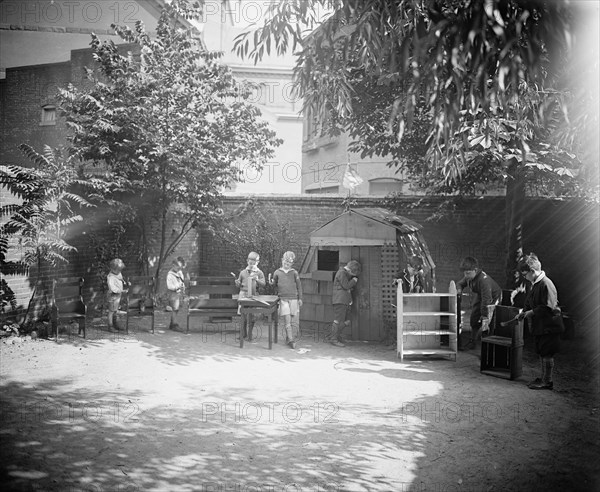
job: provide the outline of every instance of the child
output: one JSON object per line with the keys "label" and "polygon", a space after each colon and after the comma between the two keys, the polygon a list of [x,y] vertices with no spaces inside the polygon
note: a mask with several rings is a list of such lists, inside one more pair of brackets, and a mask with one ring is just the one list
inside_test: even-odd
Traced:
{"label": "child", "polygon": [[299,309],[302,305],[302,290],[300,278],[298,272],[292,268],[295,258],[295,254],[291,251],[286,251],[282,258],[282,267],[278,269],[274,272],[272,280],[270,279],[270,284],[274,286],[277,293],[280,299],[279,313],[284,319],[285,324],[286,342],[292,349],[296,348],[297,336],[294,336],[293,330],[293,326],[298,326],[295,320],[299,313]]}
{"label": "child", "polygon": [[[332,301],[334,313],[334,319],[332,325],[331,332],[326,338],[334,345],[340,347],[345,347],[344,340],[342,336],[343,330],[350,325],[350,309],[352,302],[352,297],[351,292],[358,282],[358,275],[360,274],[361,266],[359,262],[355,260],[351,260],[347,265],[339,269],[334,278]],[[344,322],[344,327],[340,331],[340,323]]]}
{"label": "child", "polygon": [[542,372],[540,377],[529,383],[528,388],[536,390],[553,390],[553,383],[554,355],[560,350],[560,337],[564,329],[561,312],[558,306],[557,290],[553,282],[549,279],[541,268],[541,263],[535,253],[529,253],[520,264],[520,271],[532,285],[531,289],[527,295],[524,306],[525,311],[518,315],[520,319],[527,319],[530,333],[535,336],[535,347],[540,359]]}
{"label": "child", "polygon": [[463,278],[457,282],[457,295],[460,296],[464,288],[468,286],[472,293],[476,294],[476,298],[471,307],[472,309],[470,317],[471,335],[471,340],[467,348],[478,348],[478,343],[481,337],[481,332],[485,332],[489,331],[489,323],[488,310],[487,306],[499,303],[502,295],[502,290],[496,282],[480,268],[478,260],[472,257],[466,257],[461,261],[460,268],[463,272]]}
{"label": "child", "polygon": [[[258,286],[264,287],[266,284],[265,278],[263,273],[257,266],[260,258],[258,253],[254,252],[250,252],[247,259],[247,267],[242,270],[235,282],[236,286],[240,288],[239,299],[251,297],[248,291],[248,284],[250,278],[252,295],[256,295]],[[249,314],[243,317],[242,321],[243,325],[243,338],[253,343],[252,333],[255,321],[253,314]]]}
{"label": "child", "polygon": [[168,306],[167,310],[171,311],[171,317],[169,329],[174,330],[180,330],[180,327],[176,321],[177,315],[180,307],[181,297],[185,290],[184,275],[183,270],[185,266],[185,260],[181,257],[176,258],[178,259],[173,260],[171,268],[167,274],[166,280],[168,293]]}
{"label": "child", "polygon": [[425,291],[425,281],[422,269],[422,261],[420,257],[415,255],[408,258],[406,267],[394,282],[394,284],[401,285],[404,293],[420,293]]}
{"label": "child", "polygon": [[108,332],[114,332],[121,329],[117,322],[116,315],[119,309],[122,293],[125,292],[124,281],[121,273],[125,266],[124,262],[120,259],[117,258],[112,260],[109,265],[110,270],[107,276],[107,297],[108,311],[107,316]]}

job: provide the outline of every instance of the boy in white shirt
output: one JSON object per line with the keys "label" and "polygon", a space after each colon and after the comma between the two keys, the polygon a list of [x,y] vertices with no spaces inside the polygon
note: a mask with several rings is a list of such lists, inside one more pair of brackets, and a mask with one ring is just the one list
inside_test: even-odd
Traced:
{"label": "boy in white shirt", "polygon": [[185,260],[179,256],[177,259],[173,260],[171,268],[167,274],[168,305],[167,310],[171,312],[171,317],[169,329],[174,330],[180,330],[180,327],[176,321],[177,314],[180,308],[181,301],[181,297],[185,291],[184,275],[183,270],[185,266]]}
{"label": "boy in white shirt", "polygon": [[107,276],[107,303],[108,311],[107,316],[108,332],[114,332],[121,329],[117,322],[116,316],[121,302],[122,293],[127,291],[125,289],[125,284],[121,273],[125,266],[124,262],[120,259],[117,258],[110,261],[110,270]]}

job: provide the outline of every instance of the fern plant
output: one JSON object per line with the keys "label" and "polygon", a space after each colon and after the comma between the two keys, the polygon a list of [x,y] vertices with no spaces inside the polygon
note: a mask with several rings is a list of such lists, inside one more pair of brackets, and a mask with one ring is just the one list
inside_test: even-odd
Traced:
{"label": "fern plant", "polygon": [[[65,234],[71,224],[83,220],[79,212],[80,208],[94,206],[91,202],[74,191],[77,186],[97,190],[101,181],[80,179],[71,157],[63,158],[61,150],[45,146],[43,153],[39,153],[29,145],[23,144],[18,147],[28,159],[34,164],[33,168],[18,166],[0,166],[0,184],[13,198],[12,203],[0,204],[0,219],[4,222],[0,227],[0,250],[1,270],[4,275],[23,275],[28,273],[31,266],[37,266],[33,292],[25,316],[26,322],[36,296],[43,265],[55,266],[68,263],[67,254],[77,249],[65,241]],[[2,286],[3,292],[2,310],[7,305],[14,309],[17,305],[12,291],[4,281]],[[21,256],[17,259],[8,259],[10,249],[16,250],[12,257]]]}

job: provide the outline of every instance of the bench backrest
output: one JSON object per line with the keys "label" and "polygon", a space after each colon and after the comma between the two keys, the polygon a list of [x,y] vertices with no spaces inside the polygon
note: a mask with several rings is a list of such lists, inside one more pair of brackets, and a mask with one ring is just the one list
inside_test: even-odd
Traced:
{"label": "bench backrest", "polygon": [[132,276],[127,279],[128,284],[127,303],[127,309],[139,309],[143,303],[145,309],[153,309],[155,304],[154,299],[155,295],[154,290],[154,278],[151,276]]}
{"label": "bench backrest", "polygon": [[239,293],[239,289],[235,284],[235,279],[232,277],[194,277],[190,279],[190,285],[187,291],[190,298],[189,305],[190,309],[203,309],[226,308],[237,309],[237,297]]}
{"label": "bench backrest", "polygon": [[84,279],[80,277],[65,277],[52,280],[52,305],[57,308],[60,313],[74,313],[86,315],[86,306],[82,298],[83,291]]}
{"label": "bench backrest", "polygon": [[513,320],[518,315],[521,310],[517,307],[497,305],[495,307],[493,316],[492,316],[490,329],[492,335],[510,338],[516,338],[516,342],[522,341],[522,330],[518,329],[522,322],[513,322],[506,326],[501,326],[501,322],[507,322]]}

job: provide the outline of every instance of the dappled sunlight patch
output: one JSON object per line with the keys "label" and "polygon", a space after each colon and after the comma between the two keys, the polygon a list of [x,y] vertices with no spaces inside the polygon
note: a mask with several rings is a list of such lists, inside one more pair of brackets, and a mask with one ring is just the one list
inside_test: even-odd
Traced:
{"label": "dappled sunlight patch", "polygon": [[38,441],[29,441],[25,442],[18,442],[14,444],[16,445],[14,446],[22,448],[20,447],[38,446],[42,445],[42,443]]}
{"label": "dappled sunlight patch", "polygon": [[10,476],[20,478],[34,480],[43,478],[48,476],[48,474],[44,472],[36,470],[10,470],[8,473]]}

